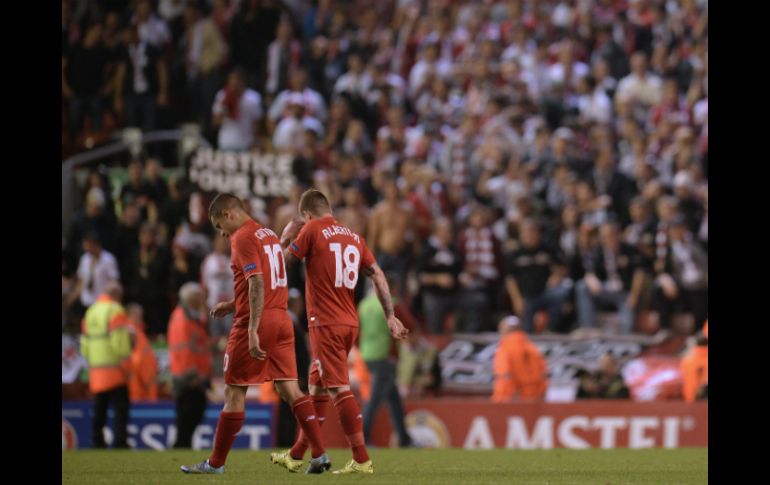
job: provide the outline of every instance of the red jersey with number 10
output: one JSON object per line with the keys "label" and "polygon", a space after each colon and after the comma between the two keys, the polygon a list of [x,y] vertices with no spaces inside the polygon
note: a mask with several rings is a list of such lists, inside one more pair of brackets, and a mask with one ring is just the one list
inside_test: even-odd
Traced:
{"label": "red jersey with number 10", "polygon": [[289,251],[300,260],[306,259],[306,302],[309,327],[329,325],[345,325],[358,327],[358,316],[354,300],[354,291],[362,267],[371,267],[376,261],[365,243],[364,238],[338,223],[331,215],[320,219],[314,219],[303,226],[294,242],[290,244]]}
{"label": "red jersey with number 10", "polygon": [[234,275],[235,311],[233,325],[240,326],[248,325],[250,311],[248,293],[248,278],[254,274],[262,275],[264,286],[264,310],[274,309],[286,310],[288,306],[288,295],[287,280],[284,260],[279,238],[273,231],[262,226],[254,220],[249,220],[230,236],[231,248],[231,265]]}

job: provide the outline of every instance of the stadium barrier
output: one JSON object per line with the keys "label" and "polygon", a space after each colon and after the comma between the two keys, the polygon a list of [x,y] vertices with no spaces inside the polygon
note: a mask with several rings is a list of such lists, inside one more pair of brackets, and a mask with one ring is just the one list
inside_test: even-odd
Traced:
{"label": "stadium barrier", "polygon": [[[405,401],[406,422],[407,428],[414,441],[421,447],[480,449],[499,448],[518,449],[587,448],[671,448],[708,446],[708,402],[687,403],[679,401],[666,402],[596,401],[583,401],[572,403],[494,403],[479,400],[438,398],[440,399]],[[384,405],[378,413],[372,432],[372,444],[381,447],[396,446],[397,440]],[[322,431],[325,447],[348,447],[347,442],[337,419],[329,415]]]}
{"label": "stadium barrier", "polygon": [[[131,404],[128,431],[128,441],[131,448],[162,450],[172,448],[176,439],[175,412],[174,402],[167,401],[158,403]],[[275,426],[273,406],[247,402],[243,427],[232,448],[246,448],[255,450],[273,447]],[[62,401],[62,450],[90,448],[93,405],[91,401]],[[210,449],[213,445],[215,431],[222,404],[208,404],[203,421],[196,429],[193,435],[192,444],[193,449]],[[109,446],[114,437],[109,426],[112,422],[112,409],[108,414],[108,425],[105,429],[105,440]]]}

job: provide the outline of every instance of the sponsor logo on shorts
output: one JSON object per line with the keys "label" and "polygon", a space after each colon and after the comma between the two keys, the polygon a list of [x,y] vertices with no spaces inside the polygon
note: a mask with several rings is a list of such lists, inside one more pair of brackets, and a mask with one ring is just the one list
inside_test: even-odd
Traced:
{"label": "sponsor logo on shorts", "polygon": [[225,373],[228,369],[229,361],[229,354],[225,353],[224,358],[223,371],[225,371]]}
{"label": "sponsor logo on shorts", "polygon": [[256,269],[256,264],[254,263],[250,263],[244,266],[244,271],[248,272],[249,271]]}
{"label": "sponsor logo on shorts", "polygon": [[314,362],[315,363],[318,370],[319,376],[321,376],[323,375],[323,371],[320,359],[315,359]]}

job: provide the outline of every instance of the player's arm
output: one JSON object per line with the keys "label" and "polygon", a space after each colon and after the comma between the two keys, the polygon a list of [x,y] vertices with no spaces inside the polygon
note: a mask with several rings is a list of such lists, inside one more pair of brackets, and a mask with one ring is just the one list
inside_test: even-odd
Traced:
{"label": "player's arm", "polygon": [[288,266],[290,266],[300,262],[300,261],[290,250],[289,252],[288,246],[283,248],[283,252],[285,264]]}
{"label": "player's arm", "polygon": [[249,351],[252,356],[262,360],[266,354],[259,346],[258,331],[260,321],[264,306],[264,282],[261,274],[252,274],[248,280],[248,296],[250,312],[249,313]]}
{"label": "player's arm", "polygon": [[294,217],[285,227],[281,234],[280,243],[283,250],[284,260],[287,266],[298,263],[303,259],[305,254],[301,251],[306,251],[308,244],[307,242],[308,238],[306,234],[302,233],[303,237],[301,237],[301,230],[304,226],[304,222]]}
{"label": "player's arm", "polygon": [[376,294],[381,304],[387,319],[387,323],[392,336],[398,339],[404,339],[410,332],[395,315],[390,291],[384,274],[376,262],[370,265],[362,267],[364,274],[372,279],[375,289]]}
{"label": "player's arm", "polygon": [[210,316],[213,318],[220,319],[231,313],[235,312],[235,300],[229,300],[231,301],[221,302],[217,303],[210,311]]}

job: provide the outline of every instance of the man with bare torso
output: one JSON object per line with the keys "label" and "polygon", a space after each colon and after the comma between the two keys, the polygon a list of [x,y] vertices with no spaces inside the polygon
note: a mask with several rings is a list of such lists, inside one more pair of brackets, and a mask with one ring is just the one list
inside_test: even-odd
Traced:
{"label": "man with bare torso", "polygon": [[414,231],[413,210],[411,205],[401,200],[397,184],[394,178],[386,178],[383,184],[384,199],[376,205],[372,211],[369,223],[367,239],[373,250],[378,263],[385,272],[391,272],[397,274],[401,283],[405,280],[414,237]]}
{"label": "man with bare torso", "polygon": [[337,220],[357,234],[367,234],[367,224],[369,217],[369,210],[367,206],[361,189],[357,186],[350,186],[344,190],[344,198],[345,206],[337,210]]}

